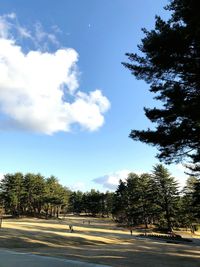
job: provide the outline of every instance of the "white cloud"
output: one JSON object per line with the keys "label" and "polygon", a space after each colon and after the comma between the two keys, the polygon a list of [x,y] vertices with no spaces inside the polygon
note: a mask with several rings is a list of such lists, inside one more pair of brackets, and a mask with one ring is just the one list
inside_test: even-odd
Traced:
{"label": "white cloud", "polygon": [[[119,184],[119,180],[125,181],[128,176],[129,173],[135,173],[139,175],[143,174],[141,173],[146,173],[146,171],[136,170],[130,170],[126,169],[124,170],[119,170],[105,175],[101,177],[96,178],[92,180],[94,183],[102,185],[103,187],[107,189],[116,190],[116,189]],[[187,169],[182,164],[178,164],[176,165],[166,166],[171,174],[175,179],[178,183],[180,190],[185,186],[188,175],[187,175],[184,173]],[[148,172],[151,173],[151,171]]]}
{"label": "white cloud", "polygon": [[[0,123],[0,128],[21,129],[47,134],[52,134],[59,131],[70,131],[73,124],[78,124],[85,129],[93,131],[102,126],[104,122],[104,118],[103,114],[109,109],[110,103],[100,90],[96,90],[88,93],[87,94],[78,90],[78,73],[77,68],[78,54],[73,48],[65,48],[59,49],[53,53],[37,51],[32,50],[24,54],[22,47],[16,43],[14,37],[9,34],[10,29],[13,25],[7,19],[16,19],[15,14],[5,15],[0,17],[0,74],[0,111],[4,116]],[[41,24],[37,24],[36,35],[36,41],[41,41],[57,43],[56,38],[53,34],[46,34],[43,30]],[[17,28],[19,33],[25,38],[32,38],[30,32],[18,24]]]}
{"label": "white cloud", "polygon": [[105,188],[113,190],[115,190],[119,184],[119,180],[125,181],[128,176],[128,174],[132,172],[137,173],[139,172],[136,172],[128,170],[120,170],[115,172],[114,172],[101,177],[100,177],[93,179],[93,183],[94,182],[101,185]]}

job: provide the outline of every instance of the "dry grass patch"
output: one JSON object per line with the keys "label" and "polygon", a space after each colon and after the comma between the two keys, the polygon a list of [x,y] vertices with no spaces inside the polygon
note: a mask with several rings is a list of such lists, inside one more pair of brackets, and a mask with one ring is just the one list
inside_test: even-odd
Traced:
{"label": "dry grass patch", "polygon": [[68,224],[70,222],[65,220],[61,221],[49,220],[49,221],[34,219],[21,219],[17,220],[5,220],[3,223],[3,227],[0,232],[0,247],[15,248],[15,247],[30,248],[39,246],[40,247],[65,247],[68,245],[73,246],[90,245],[113,244],[117,244],[123,241],[115,234],[128,235],[124,231],[107,229],[96,228],[90,224],[89,227],[85,226],[78,226],[77,221],[75,226],[73,226],[74,232],[70,234]]}
{"label": "dry grass patch", "polygon": [[[187,267],[197,267],[200,259],[200,246],[194,244],[168,244],[162,241],[142,240],[136,238],[138,231],[133,232],[134,236],[131,236],[129,230],[118,228],[111,220],[106,219],[75,217],[71,216],[60,220],[50,220],[28,219],[27,218],[16,220],[10,219],[4,220],[3,227],[0,231],[0,247],[12,249],[20,251],[51,256],[57,256],[66,258],[98,263],[121,267],[143,266],[154,267],[176,266]],[[69,224],[73,224],[74,232],[69,233]]]}

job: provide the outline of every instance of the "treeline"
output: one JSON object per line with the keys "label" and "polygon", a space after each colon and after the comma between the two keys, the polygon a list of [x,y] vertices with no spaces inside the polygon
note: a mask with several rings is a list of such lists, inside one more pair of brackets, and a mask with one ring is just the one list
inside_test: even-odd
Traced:
{"label": "treeline", "polygon": [[24,216],[47,217],[45,218],[54,217],[59,217],[61,212],[63,216],[67,213],[71,213],[78,214],[83,213],[94,216],[109,216],[112,212],[112,207],[113,193],[108,192],[102,193],[93,189],[89,192],[83,193],[79,191],[75,192],[66,187],[64,187],[59,183],[58,179],[53,176],[46,178],[40,174],[29,173],[24,175],[19,172],[14,174],[6,174],[0,182],[0,209],[4,208],[4,212],[13,216]]}
{"label": "treeline", "polygon": [[6,174],[0,183],[0,201],[6,213],[15,216],[25,215],[51,217],[59,217],[59,214],[65,215],[67,213],[81,214],[82,213],[89,215],[106,217],[111,216],[118,222],[128,226],[132,226],[142,224],[148,227],[149,224],[153,224],[163,229],[171,230],[174,227],[188,227],[200,223],[200,182],[198,178],[192,176],[188,178],[186,185],[182,191],[179,190],[178,184],[163,165],[159,164],[153,167],[152,173],[144,173],[140,175],[134,173],[130,173],[125,181],[120,180],[116,191],[103,193],[93,189],[89,192],[82,192],[80,191],[74,192],[62,186],[54,176],[46,178],[38,174],[24,174],[19,173],[11,174]]}
{"label": "treeline", "polygon": [[110,192],[102,193],[93,189],[89,192],[84,193],[80,191],[74,192],[70,195],[69,202],[69,211],[74,213],[77,214],[84,213],[88,215],[96,216],[97,215],[103,217],[110,217],[108,216],[112,214],[113,209],[113,205],[114,193]]}
{"label": "treeline", "polygon": [[46,218],[54,216],[58,217],[60,212],[63,208],[67,206],[70,194],[70,190],[67,188],[62,186],[54,176],[46,178],[39,174],[35,174],[29,173],[24,175],[19,172],[14,174],[6,174],[0,183],[0,193],[1,203],[6,213],[10,214],[14,216],[26,215],[35,216],[45,215]]}
{"label": "treeline", "polygon": [[174,227],[190,227],[196,223],[199,223],[200,215],[200,181],[194,177],[189,177],[186,185],[182,191],[179,191],[177,182],[163,165],[160,164],[153,167],[153,172],[150,174],[146,173],[139,175],[131,172],[125,182],[121,181],[114,195],[112,213],[115,219],[120,222],[129,225],[135,225],[144,224],[147,228],[149,224],[153,224],[170,231]]}

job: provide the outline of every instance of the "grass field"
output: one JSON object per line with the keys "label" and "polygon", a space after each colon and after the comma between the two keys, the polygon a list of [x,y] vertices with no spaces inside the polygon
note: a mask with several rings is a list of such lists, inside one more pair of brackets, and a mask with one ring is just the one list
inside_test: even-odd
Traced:
{"label": "grass field", "polygon": [[[2,228],[0,231],[0,248],[12,249],[16,251],[25,252],[29,252],[36,254],[61,257],[89,262],[104,264],[119,267],[145,266],[152,267],[168,266],[183,267],[196,267],[200,266],[200,236],[196,235],[192,236],[188,233],[181,233],[188,237],[193,238],[193,242],[189,243],[166,243],[166,241],[159,240],[141,239],[137,237],[139,230],[133,231],[133,236],[131,236],[129,230],[117,227],[110,219],[102,219],[94,218],[70,216],[60,220],[52,220],[30,219],[25,218],[21,219],[4,219]],[[69,224],[73,225],[74,233],[69,232]]]}

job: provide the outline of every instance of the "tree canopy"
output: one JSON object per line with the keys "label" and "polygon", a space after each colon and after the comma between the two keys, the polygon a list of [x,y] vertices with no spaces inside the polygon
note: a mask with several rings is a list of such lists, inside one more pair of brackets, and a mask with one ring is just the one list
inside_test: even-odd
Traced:
{"label": "tree canopy", "polygon": [[171,231],[173,225],[177,222],[178,204],[178,189],[177,184],[175,180],[164,166],[160,164],[155,166],[152,174],[145,173],[138,175],[134,173],[130,173],[125,181],[120,181],[117,189],[114,196],[113,207],[113,214],[116,219],[120,222],[126,223],[130,226],[142,224],[147,228],[149,224],[156,224],[163,228]]}
{"label": "tree canopy", "polygon": [[156,125],[153,129],[141,130],[131,130],[130,137],[134,140],[138,140],[157,147],[159,151],[157,157],[167,163],[183,161],[185,158],[195,165],[194,171],[199,170],[200,154],[200,32],[199,3],[195,0],[171,0],[169,5],[165,9],[171,12],[171,16],[169,20],[165,21],[156,15],[155,24],[155,29],[149,31],[143,28],[145,36],[138,47],[141,53],[126,53],[130,62],[122,64],[138,79],[144,80],[150,84],[150,91],[155,94],[155,99],[161,101],[163,105],[161,108],[144,108],[146,117]]}
{"label": "tree canopy", "polygon": [[15,216],[25,215],[40,216],[44,213],[46,218],[50,216],[54,216],[58,217],[61,209],[66,207],[68,203],[68,199],[71,192],[68,188],[62,186],[54,176],[49,177],[51,178],[46,178],[39,174],[28,173],[24,175],[20,172],[13,174],[6,174],[0,182],[0,201],[3,205],[6,213]]}

